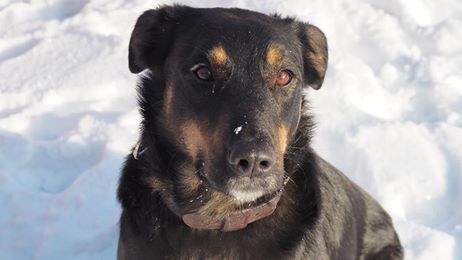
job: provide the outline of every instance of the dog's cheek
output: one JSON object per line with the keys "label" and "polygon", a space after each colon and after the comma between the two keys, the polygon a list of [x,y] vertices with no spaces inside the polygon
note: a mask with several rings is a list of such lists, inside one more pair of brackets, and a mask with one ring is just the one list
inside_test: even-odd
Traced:
{"label": "dog's cheek", "polygon": [[180,125],[177,122],[179,121],[176,115],[181,113],[181,111],[177,111],[179,107],[175,104],[175,93],[173,85],[171,82],[167,82],[167,83],[164,89],[163,98],[157,123],[157,128],[164,139],[169,141],[171,144],[177,148],[182,148],[183,144],[180,141],[182,136],[178,136],[181,131]]}
{"label": "dog's cheek", "polygon": [[189,168],[184,168],[179,171],[180,176],[179,177],[179,183],[181,191],[187,196],[191,196],[196,194],[199,190],[202,184],[201,180],[198,177],[193,167],[187,167]]}
{"label": "dog's cheek", "polygon": [[299,125],[301,119],[303,106],[302,105],[302,86],[298,86],[294,90],[292,94],[290,99],[284,101],[287,102],[286,109],[282,113],[282,120],[289,130],[288,137],[289,143],[295,135]]}
{"label": "dog's cheek", "polygon": [[287,125],[283,124],[277,127],[276,127],[273,133],[274,138],[275,142],[275,147],[277,159],[277,167],[281,169],[283,169],[284,165],[284,155],[286,151],[288,145],[288,141],[289,129]]}
{"label": "dog's cheek", "polygon": [[198,157],[199,152],[201,151],[204,146],[205,138],[202,133],[198,123],[195,119],[186,121],[180,128],[180,139],[185,151],[190,157],[194,163]]}
{"label": "dog's cheek", "polygon": [[[279,115],[279,121],[273,131],[273,138],[274,146],[276,154],[276,171],[280,173],[285,173],[287,165],[284,163],[288,163],[285,156],[289,149],[292,151],[291,144],[295,141],[302,113],[302,106],[301,102],[297,102],[296,98],[285,106],[285,110]],[[291,157],[290,153],[287,157]]]}
{"label": "dog's cheek", "polygon": [[183,146],[186,152],[192,160],[193,164],[197,162],[198,159],[210,157],[211,151],[215,150],[216,144],[219,137],[217,131],[212,129],[206,129],[205,125],[208,125],[204,122],[200,122],[194,119],[188,119],[180,128],[180,139]]}
{"label": "dog's cheek", "polygon": [[296,133],[302,116],[303,110],[303,104],[301,94],[295,97],[295,103],[294,101],[293,111],[291,111],[291,115],[296,118],[292,118],[291,122],[294,122],[291,124],[289,136],[291,137],[295,136]]}
{"label": "dog's cheek", "polygon": [[[222,184],[226,181],[225,171],[226,159],[226,150],[225,145],[227,137],[227,132],[233,133],[228,128],[227,115],[220,115],[216,120],[210,121],[194,119],[187,119],[180,127],[179,133],[180,137],[181,148],[190,159],[189,163],[187,163],[185,167],[191,167],[191,169],[199,170],[214,182]],[[199,175],[190,173],[189,175],[184,175],[189,180],[185,181],[193,186],[197,184],[195,179]]]}
{"label": "dog's cheek", "polygon": [[173,86],[170,82],[166,84],[166,85],[163,102],[163,115],[165,115],[167,121],[171,121],[168,119],[170,119],[172,111],[171,112],[172,108],[173,96],[174,95],[173,90]]}
{"label": "dog's cheek", "polygon": [[160,177],[150,176],[145,179],[145,181],[148,187],[149,187],[155,192],[162,192],[171,193],[173,189],[173,185],[170,180],[166,180],[166,179]]}

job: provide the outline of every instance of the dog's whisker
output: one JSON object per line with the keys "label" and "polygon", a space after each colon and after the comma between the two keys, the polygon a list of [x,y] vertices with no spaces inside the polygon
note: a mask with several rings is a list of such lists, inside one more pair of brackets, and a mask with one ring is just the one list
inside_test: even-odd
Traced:
{"label": "dog's whisker", "polygon": [[300,163],[301,162],[299,162],[294,159],[290,157],[285,157],[283,158],[289,161],[294,164],[295,168],[300,170],[303,171],[303,169]]}
{"label": "dog's whisker", "polygon": [[296,182],[289,176],[287,172],[286,171],[284,176],[287,178],[287,181],[284,186],[288,184],[290,182],[292,184],[297,186]]}

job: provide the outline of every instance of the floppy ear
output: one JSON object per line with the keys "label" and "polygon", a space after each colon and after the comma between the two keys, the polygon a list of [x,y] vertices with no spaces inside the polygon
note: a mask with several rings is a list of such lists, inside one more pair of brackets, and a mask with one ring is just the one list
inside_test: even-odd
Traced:
{"label": "floppy ear", "polygon": [[147,68],[151,68],[160,65],[162,65],[167,55],[174,36],[174,29],[177,17],[176,16],[176,10],[181,7],[175,6],[165,6],[157,9],[145,11],[138,19],[132,33],[129,45],[129,68],[132,73],[138,73]]}
{"label": "floppy ear", "polygon": [[326,38],[323,32],[318,28],[312,25],[304,23],[301,23],[299,34],[300,39],[302,44],[303,53],[304,73],[304,84],[310,86],[314,89],[319,89],[323,83],[327,68],[328,58],[328,51]]}

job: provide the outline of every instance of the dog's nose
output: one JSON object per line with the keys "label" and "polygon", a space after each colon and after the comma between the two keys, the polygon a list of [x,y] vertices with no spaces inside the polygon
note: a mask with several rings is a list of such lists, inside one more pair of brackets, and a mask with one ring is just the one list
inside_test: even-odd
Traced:
{"label": "dog's nose", "polygon": [[241,176],[245,176],[252,177],[262,173],[269,172],[267,171],[271,170],[275,163],[275,153],[273,149],[266,147],[251,147],[251,145],[240,143],[233,146],[228,155],[228,162],[235,174]]}

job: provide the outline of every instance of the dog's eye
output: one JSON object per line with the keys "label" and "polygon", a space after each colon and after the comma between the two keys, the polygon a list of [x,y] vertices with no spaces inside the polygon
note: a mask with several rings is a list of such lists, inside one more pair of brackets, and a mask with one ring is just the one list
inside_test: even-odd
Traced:
{"label": "dog's eye", "polygon": [[198,78],[205,81],[212,81],[213,79],[212,73],[208,67],[206,66],[199,66],[193,70],[193,72],[196,76]]}
{"label": "dog's eye", "polygon": [[291,81],[293,77],[292,71],[284,69],[279,71],[276,80],[276,84],[279,86],[284,86],[288,85]]}

